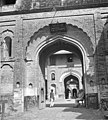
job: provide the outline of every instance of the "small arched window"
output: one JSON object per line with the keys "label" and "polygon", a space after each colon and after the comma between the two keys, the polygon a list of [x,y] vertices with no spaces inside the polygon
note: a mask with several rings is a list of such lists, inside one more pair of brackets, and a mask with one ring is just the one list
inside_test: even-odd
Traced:
{"label": "small arched window", "polygon": [[104,85],[105,83],[105,78],[102,78],[101,80],[101,84]]}
{"label": "small arched window", "polygon": [[19,88],[20,86],[20,82],[16,82],[16,87]]}
{"label": "small arched window", "polygon": [[51,76],[51,80],[55,80],[55,73],[52,73]]}
{"label": "small arched window", "polygon": [[31,83],[29,83],[29,88],[33,88],[33,84]]}
{"label": "small arched window", "polygon": [[4,48],[5,52],[7,52],[9,57],[11,57],[12,49],[12,39],[9,37],[5,37],[4,40]]}

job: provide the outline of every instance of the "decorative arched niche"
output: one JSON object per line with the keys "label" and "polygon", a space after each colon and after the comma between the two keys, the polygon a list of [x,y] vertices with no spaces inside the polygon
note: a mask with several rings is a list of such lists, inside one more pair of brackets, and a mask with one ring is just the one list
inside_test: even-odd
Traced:
{"label": "decorative arched niche", "polygon": [[12,50],[13,46],[12,48],[14,34],[12,31],[7,29],[8,30],[3,31],[2,34],[2,42],[1,40],[2,45],[1,50],[1,56],[2,54],[1,58],[2,56],[2,60],[8,60],[11,56],[12,58]]}
{"label": "decorative arched niche", "polygon": [[1,85],[0,89],[1,88],[0,92],[3,94],[7,94],[8,93],[12,94],[13,90],[13,67],[8,64],[4,64],[3,66],[2,64],[1,71],[1,80],[0,87]]}

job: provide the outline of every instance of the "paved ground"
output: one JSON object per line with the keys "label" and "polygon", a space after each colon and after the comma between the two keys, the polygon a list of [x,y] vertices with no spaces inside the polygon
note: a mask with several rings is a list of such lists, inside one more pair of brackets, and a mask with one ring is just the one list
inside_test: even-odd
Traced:
{"label": "paved ground", "polygon": [[92,109],[87,109],[83,107],[78,108],[74,108],[73,105],[74,104],[69,104],[73,101],[66,101],[68,102],[63,103],[65,102],[58,103],[60,102],[56,102],[55,106],[52,108],[49,107],[49,103],[47,101],[47,105],[46,109],[40,110],[37,111],[36,108],[34,108],[22,114],[23,113],[13,116],[4,117],[6,118],[3,120],[104,120],[103,117],[103,116],[100,111]]}

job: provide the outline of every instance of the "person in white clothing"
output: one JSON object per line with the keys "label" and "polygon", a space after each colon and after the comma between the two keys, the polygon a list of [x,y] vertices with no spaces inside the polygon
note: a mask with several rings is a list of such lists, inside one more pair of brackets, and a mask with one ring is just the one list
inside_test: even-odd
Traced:
{"label": "person in white clothing", "polygon": [[53,90],[51,90],[50,95],[50,107],[53,107],[54,105],[54,95]]}

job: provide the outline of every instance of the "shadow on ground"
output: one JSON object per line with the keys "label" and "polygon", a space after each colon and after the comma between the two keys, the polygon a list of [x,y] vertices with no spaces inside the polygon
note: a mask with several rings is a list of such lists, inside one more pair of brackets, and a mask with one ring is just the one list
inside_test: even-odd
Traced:
{"label": "shadow on ground", "polygon": [[[93,108],[87,109],[87,108],[83,106],[79,106],[78,108],[75,108],[75,104],[69,104],[71,103],[67,104],[56,104],[55,103],[54,108],[60,107],[64,107],[63,111],[62,109],[62,114],[65,113],[71,114],[72,113],[75,118],[75,119],[86,120],[105,120],[102,114],[102,112],[96,109],[91,109]],[[46,104],[46,107],[49,107],[50,104]]]}
{"label": "shadow on ground", "polygon": [[70,113],[71,112],[75,114],[79,114],[76,118],[76,119],[87,120],[104,120],[104,118],[101,111],[100,111],[96,109],[91,109],[93,108],[88,109],[84,107],[75,108],[73,107],[67,107],[62,111],[65,112],[69,112]]}

